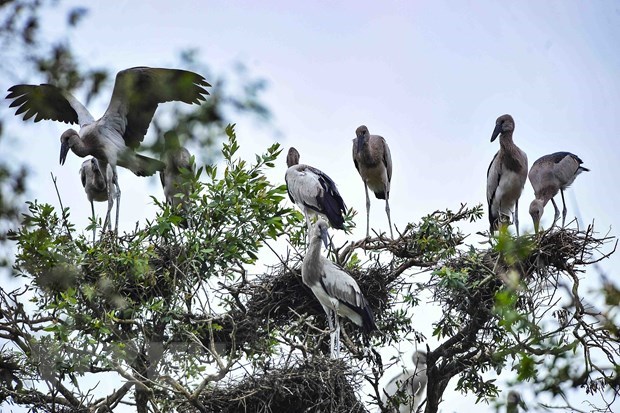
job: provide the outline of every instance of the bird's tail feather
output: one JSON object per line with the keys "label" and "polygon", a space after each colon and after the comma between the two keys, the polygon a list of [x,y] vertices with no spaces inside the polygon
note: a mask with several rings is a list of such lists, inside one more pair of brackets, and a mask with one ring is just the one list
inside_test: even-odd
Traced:
{"label": "bird's tail feather", "polygon": [[381,199],[385,200],[386,199],[386,195],[384,191],[378,191],[374,193],[377,199]]}
{"label": "bird's tail feather", "polygon": [[135,174],[138,176],[150,176],[154,174],[158,171],[162,171],[165,167],[165,164],[163,162],[156,159],[147,157],[142,155],[136,154],[132,161],[127,163],[126,165],[120,162],[119,161],[119,165],[131,170]]}
{"label": "bird's tail feather", "polygon": [[325,214],[329,221],[331,226],[336,229],[344,230],[344,216],[345,206],[343,201],[341,197],[335,195],[330,193],[326,193],[323,200],[325,210]]}

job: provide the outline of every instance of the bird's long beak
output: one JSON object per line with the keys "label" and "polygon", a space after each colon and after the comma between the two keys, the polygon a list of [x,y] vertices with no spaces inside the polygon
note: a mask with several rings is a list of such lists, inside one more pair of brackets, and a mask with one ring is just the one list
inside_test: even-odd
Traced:
{"label": "bird's long beak", "polygon": [[67,155],[70,148],[68,142],[63,142],[61,145],[60,154],[60,158],[59,160],[61,165],[64,165],[66,158]]}
{"label": "bird's long beak", "polygon": [[534,227],[535,233],[538,233],[539,229],[540,221],[538,220],[534,220]]}
{"label": "bird's long beak", "polygon": [[327,228],[323,228],[323,226],[320,230],[320,235],[326,249],[330,248],[329,247],[329,240]]}
{"label": "bird's long beak", "polygon": [[363,135],[358,135],[356,141],[356,147],[357,145],[356,151],[357,153],[361,153],[363,148],[364,143],[364,139]]}
{"label": "bird's long beak", "polygon": [[494,130],[490,141],[493,142],[501,132],[501,123],[496,124],[496,125]]}

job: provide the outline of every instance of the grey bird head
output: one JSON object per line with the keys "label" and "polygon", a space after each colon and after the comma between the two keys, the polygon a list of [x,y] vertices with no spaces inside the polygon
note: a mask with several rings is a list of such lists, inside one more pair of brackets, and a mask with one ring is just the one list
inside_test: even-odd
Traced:
{"label": "grey bird head", "polygon": [[531,203],[529,208],[529,212],[533,220],[534,228],[536,233],[538,232],[540,221],[544,211],[544,206],[542,201],[538,199],[534,199]]}
{"label": "grey bird head", "polygon": [[314,236],[320,238],[323,242],[324,245],[326,249],[329,247],[328,224],[322,219],[319,219],[315,225]]}
{"label": "grey bird head", "polygon": [[79,140],[79,136],[78,132],[73,129],[68,129],[61,135],[60,139],[61,143],[60,156],[59,160],[61,165],[64,165],[69,149],[73,146],[74,142],[74,136]]}
{"label": "grey bird head", "polygon": [[511,115],[507,114],[497,117],[496,125],[491,138],[491,143],[496,139],[498,135],[508,132],[514,131],[514,120]]}
{"label": "grey bird head", "polygon": [[518,406],[522,407],[524,410],[528,410],[528,409],[521,397],[520,393],[512,389],[508,394],[506,404],[507,412],[518,412]]}
{"label": "grey bird head", "polygon": [[296,149],[297,148],[291,147],[288,152],[286,160],[287,164],[287,165],[290,169],[291,166],[297,165],[299,163],[300,155]]}
{"label": "grey bird head", "polygon": [[418,366],[426,365],[427,357],[427,353],[424,351],[420,350],[414,352],[413,355],[412,359],[415,365]]}
{"label": "grey bird head", "polygon": [[357,144],[357,152],[361,151],[364,144],[369,137],[370,135],[368,128],[364,125],[360,125],[356,130]]}

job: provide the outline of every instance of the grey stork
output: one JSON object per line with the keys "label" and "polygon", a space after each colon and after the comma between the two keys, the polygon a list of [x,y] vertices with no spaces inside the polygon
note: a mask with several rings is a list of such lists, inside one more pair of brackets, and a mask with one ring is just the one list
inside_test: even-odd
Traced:
{"label": "grey stork", "polygon": [[413,365],[405,367],[385,385],[381,399],[383,405],[388,408],[388,398],[392,397],[399,392],[403,392],[407,396],[407,400],[402,400],[399,406],[395,406],[393,403],[389,405],[394,407],[394,411],[398,408],[398,413],[415,413],[422,399],[422,393],[424,392],[428,379],[426,372],[426,352],[422,351],[414,351],[412,358]]}
{"label": "grey stork", "polygon": [[528,410],[527,407],[521,397],[520,393],[514,390],[510,390],[507,396],[506,407],[506,413],[519,413],[519,407],[523,408],[524,410]]}
{"label": "grey stork", "polygon": [[388,145],[384,138],[378,135],[370,135],[368,128],[363,125],[356,128],[356,137],[353,141],[352,155],[355,166],[361,177],[364,183],[366,199],[367,221],[367,226],[366,237],[369,238],[369,222],[370,200],[368,192],[368,188],[373,191],[377,199],[385,199],[386,203],[385,209],[389,224],[391,237],[393,238],[393,233],[390,214],[389,200],[390,188],[392,173],[392,162],[390,150]]}
{"label": "grey stork", "polygon": [[[108,163],[106,170],[102,171],[96,158],[93,157],[84,161],[81,166],[79,171],[82,184],[84,188],[87,198],[91,205],[91,210],[93,222],[95,221],[94,201],[101,202],[108,202],[108,206],[106,215],[102,229],[104,230],[111,224],[110,219],[110,214],[114,203],[115,191],[114,185],[111,189],[109,193],[108,188],[108,183],[112,181],[112,170]],[[96,228],[93,228],[93,242],[95,241],[96,235]]]}
{"label": "grey stork", "polygon": [[322,306],[327,316],[330,330],[330,349],[332,358],[338,358],[340,350],[340,324],[337,316],[346,317],[362,328],[365,336],[376,329],[373,312],[355,280],[341,268],[328,259],[321,255],[321,241],[328,247],[328,226],[326,222],[319,218],[311,230],[307,252],[302,264],[302,279],[305,285],[309,287]]}
{"label": "grey stork", "polygon": [[487,198],[489,210],[490,232],[496,231],[505,217],[509,221],[514,207],[514,222],[517,236],[519,236],[518,209],[518,201],[527,179],[528,162],[526,153],[516,146],[513,141],[513,135],[515,123],[511,115],[506,114],[497,118],[495,128],[491,138],[491,142],[500,136],[500,148],[489,165],[487,172]]}
{"label": "grey stork", "polygon": [[163,160],[166,166],[160,173],[160,179],[166,200],[166,202],[175,209],[185,201],[189,195],[191,188],[185,180],[182,172],[185,170],[194,172],[195,167],[190,153],[185,147],[181,146],[179,139],[176,133],[172,132],[167,132],[164,136],[164,151]]}
{"label": "grey stork", "polygon": [[[201,75],[188,71],[175,69],[136,67],[117,72],[110,104],[103,116],[97,121],[73,95],[51,84],[31,85],[15,85],[8,89],[7,99],[15,99],[9,107],[18,107],[16,115],[24,114],[23,119],[27,120],[33,117],[35,122],[45,119],[80,125],[80,132],[70,128],[61,135],[60,163],[64,164],[69,148],[79,157],[93,156],[99,161],[99,165],[104,171],[110,164],[113,174],[113,183],[116,188],[117,207],[116,224],[118,228],[118,213],[121,193],[117,177],[117,165],[128,169],[138,176],[151,176],[157,171],[163,170],[165,166],[163,162],[137,154],[135,151],[143,140],[159,103],[178,101],[190,104],[199,104],[209,94],[204,88],[210,86]],[[110,192],[111,185],[107,185]]]}
{"label": "grey stork", "polygon": [[563,204],[562,217],[562,228],[564,225],[567,212],[564,196],[564,190],[570,186],[581,172],[590,170],[580,165],[584,162],[578,156],[568,152],[558,152],[541,157],[535,161],[529,172],[529,179],[535,193],[535,198],[530,205],[529,212],[533,220],[535,232],[538,232],[540,221],[543,214],[545,206],[550,199],[555,209],[553,226],[559,218],[560,212],[554,198],[559,191],[561,194]]}
{"label": "grey stork", "polygon": [[288,194],[292,202],[296,204],[302,211],[305,215],[309,234],[311,227],[310,215],[320,215],[326,218],[333,228],[344,230],[344,226],[346,206],[334,182],[327,174],[316,168],[303,164],[299,164],[300,154],[293,146],[288,150],[287,159],[287,164],[288,168],[285,174],[285,178]]}

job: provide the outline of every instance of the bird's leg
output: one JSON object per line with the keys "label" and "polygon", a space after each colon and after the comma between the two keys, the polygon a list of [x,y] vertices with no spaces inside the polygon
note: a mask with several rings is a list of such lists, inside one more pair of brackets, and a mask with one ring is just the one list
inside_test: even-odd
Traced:
{"label": "bird's leg", "polygon": [[554,220],[552,226],[554,226],[559,219],[560,215],[560,211],[554,199],[552,197],[551,200],[555,210]]}
{"label": "bird's leg", "polygon": [[338,316],[336,312],[337,311],[333,311],[334,320],[335,328],[335,357],[338,358],[340,357],[340,325]]}
{"label": "bird's leg", "polygon": [[90,201],[91,207],[92,219],[93,223],[92,223],[94,227],[93,228],[93,243],[95,243],[96,239],[96,219],[95,215],[94,204],[92,200]]}
{"label": "bird's leg", "polygon": [[385,189],[386,201],[386,205],[385,210],[387,215],[390,231],[391,238],[394,239],[392,226],[390,214],[389,200],[389,196],[387,190],[388,189]]}
{"label": "bird's leg", "polygon": [[514,221],[517,237],[519,237],[519,230],[518,211],[518,199],[515,204]]}
{"label": "bird's leg", "polygon": [[366,183],[364,181],[366,200],[367,222],[367,227],[366,238],[370,237],[369,236],[369,218],[370,204],[370,200],[368,191],[368,187]]}
{"label": "bird's leg", "polygon": [[326,314],[327,316],[330,334],[330,354],[331,358],[335,358],[335,335],[334,326],[333,322],[332,317],[333,310],[329,309]]}
{"label": "bird's leg", "polygon": [[567,209],[565,203],[564,194],[562,189],[560,189],[563,205],[562,214],[562,228],[563,226],[564,228],[567,211]]}
{"label": "bird's leg", "polygon": [[118,184],[118,180],[117,175],[116,166],[113,166],[113,184],[115,185],[117,193],[116,215],[115,230],[114,228],[115,233],[118,233],[119,219],[119,215],[120,203],[121,193],[120,188]]}

